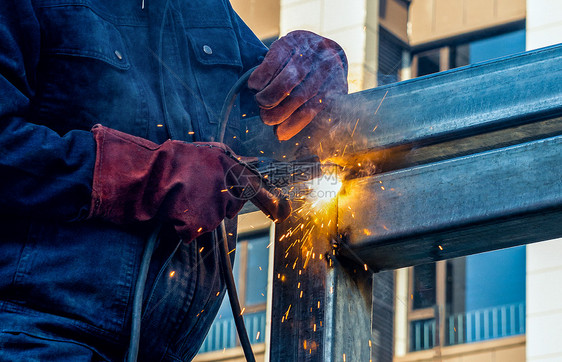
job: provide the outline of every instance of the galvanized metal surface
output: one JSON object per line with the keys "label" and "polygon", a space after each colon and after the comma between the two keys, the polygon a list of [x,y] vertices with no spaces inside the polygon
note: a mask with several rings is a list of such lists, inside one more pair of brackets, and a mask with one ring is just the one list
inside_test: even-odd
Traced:
{"label": "galvanized metal surface", "polygon": [[[362,265],[349,264],[344,265],[334,257],[331,237],[335,232],[335,227],[329,232],[318,224],[315,232],[309,233],[310,228],[302,229],[298,226],[304,221],[295,215],[280,227],[276,228],[276,238],[282,240],[275,245],[275,260],[271,333],[271,361],[369,361],[374,346],[371,335],[371,317],[372,295],[371,272],[364,270]],[[335,226],[335,210],[333,210],[334,222],[330,225]],[[281,238],[291,232],[290,237]]]}
{"label": "galvanized metal surface", "polygon": [[361,92],[342,97],[322,117],[327,120],[309,142],[312,148],[322,141],[324,153],[335,152],[333,145],[342,153],[344,145],[349,145],[346,154],[365,151],[411,149],[486,133],[555,117],[562,116],[562,44],[505,58],[460,68]]}
{"label": "galvanized metal surface", "polygon": [[[562,135],[546,139],[435,163],[399,170],[349,182],[346,187],[352,197],[340,197],[339,212],[339,232],[346,234],[346,247],[342,248],[342,253],[350,255],[354,254],[374,269],[391,269],[555,238],[562,235]],[[362,195],[361,199],[353,198],[354,193]]]}

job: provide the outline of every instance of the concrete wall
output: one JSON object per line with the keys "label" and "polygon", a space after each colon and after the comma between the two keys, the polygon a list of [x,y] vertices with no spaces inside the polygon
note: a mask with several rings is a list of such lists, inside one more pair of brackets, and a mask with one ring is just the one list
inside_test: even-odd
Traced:
{"label": "concrete wall", "polygon": [[525,336],[516,336],[486,341],[482,342],[465,344],[417,352],[410,353],[404,356],[394,358],[394,362],[525,362]]}
{"label": "concrete wall", "polygon": [[[532,362],[562,361],[562,238],[551,241],[528,245],[527,252],[527,361]],[[527,27],[526,41],[528,50],[534,49],[562,42],[562,0],[527,0]]]}
{"label": "concrete wall", "polygon": [[[246,362],[243,351],[241,347],[234,348],[211,352],[206,353],[197,355],[193,360],[193,362]],[[269,360],[266,357],[266,347],[263,343],[261,344],[256,344],[252,345],[252,348],[256,362],[264,362]]]}
{"label": "concrete wall", "polygon": [[534,49],[562,42],[562,0],[527,0],[527,21],[526,25],[527,33],[527,50]]}
{"label": "concrete wall", "polygon": [[464,34],[519,21],[525,19],[525,0],[412,0],[410,11],[410,22],[411,26],[410,37],[410,44],[414,46]]}
{"label": "concrete wall", "polygon": [[231,4],[235,10],[260,39],[265,39],[277,36],[279,32],[280,0],[231,0]]}
{"label": "concrete wall", "polygon": [[379,8],[379,19],[380,25],[390,32],[403,42],[408,44],[408,36],[407,32],[409,12],[408,10],[408,6],[403,0],[379,0],[380,5]]}
{"label": "concrete wall", "polygon": [[562,261],[562,239],[534,244],[527,246],[527,308],[526,323],[527,345],[527,360],[531,362],[562,361],[562,355]]}

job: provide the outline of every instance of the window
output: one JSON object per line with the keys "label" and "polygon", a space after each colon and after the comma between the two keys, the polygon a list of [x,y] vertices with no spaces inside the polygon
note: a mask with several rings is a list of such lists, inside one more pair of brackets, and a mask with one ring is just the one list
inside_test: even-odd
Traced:
{"label": "window", "polygon": [[465,258],[465,271],[464,310],[457,311],[451,310],[446,316],[446,337],[445,344],[450,345],[474,342],[510,336],[525,333],[525,273],[526,257],[525,246],[479,254]]}
{"label": "window", "polygon": [[425,264],[413,267],[413,286],[412,297],[413,301],[412,309],[415,310],[432,307],[436,304],[436,269],[435,264]]}
{"label": "window", "polygon": [[409,303],[408,322],[410,351],[418,351],[432,348],[438,344],[437,326],[439,314],[439,304],[441,304],[443,289],[438,281],[438,276],[442,275],[442,270],[443,262],[415,266],[410,268],[409,279],[410,283],[409,290],[410,299]]}
{"label": "window", "polygon": [[384,27],[380,26],[379,29],[379,44],[378,61],[377,84],[379,86],[397,82],[400,80],[400,73],[402,66],[402,54],[405,46],[391,32],[387,31]]}
{"label": "window", "polygon": [[441,49],[434,49],[416,55],[414,59],[414,64],[416,64],[416,76],[422,76],[434,73],[441,71]]}
{"label": "window", "polygon": [[422,76],[463,66],[521,52],[525,51],[525,30],[521,30],[492,37],[477,40],[467,43],[457,43],[424,51],[413,55],[412,66],[413,77]]}
{"label": "window", "polygon": [[[265,339],[266,306],[268,286],[269,249],[270,237],[267,231],[245,237],[241,236],[238,241],[235,262],[233,266],[233,270],[241,307],[243,308],[244,318],[249,337],[252,343],[263,343]],[[232,348],[239,345],[228,296],[225,296],[216,318],[199,352],[202,353]]]}
{"label": "window", "polygon": [[526,261],[525,246],[517,247],[422,265],[410,268],[410,299],[408,316],[409,340],[409,351],[416,351],[434,348],[436,346],[448,346],[525,334],[525,269]]}

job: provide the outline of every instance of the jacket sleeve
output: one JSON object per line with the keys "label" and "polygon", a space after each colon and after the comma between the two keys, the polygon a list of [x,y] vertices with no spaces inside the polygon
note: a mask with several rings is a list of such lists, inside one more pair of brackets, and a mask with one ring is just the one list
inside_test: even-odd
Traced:
{"label": "jacket sleeve", "polygon": [[40,47],[40,27],[30,1],[26,0],[9,0],[0,7],[0,214],[22,217],[52,219],[62,221],[71,221],[86,217],[89,209],[95,156],[95,142],[90,132],[86,130],[76,130],[62,136],[47,127],[39,125],[40,121],[33,118],[32,105],[35,92],[36,69],[39,61]]}

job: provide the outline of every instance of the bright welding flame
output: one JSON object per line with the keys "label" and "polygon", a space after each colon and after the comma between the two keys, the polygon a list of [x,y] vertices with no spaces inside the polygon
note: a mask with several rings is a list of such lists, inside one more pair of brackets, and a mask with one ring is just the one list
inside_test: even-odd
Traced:
{"label": "bright welding flame", "polygon": [[310,191],[307,196],[307,198],[312,204],[310,205],[314,208],[320,208],[324,206],[336,198],[338,194],[342,187],[342,181],[334,174],[324,174],[319,178],[312,180],[308,182],[308,186]]}

